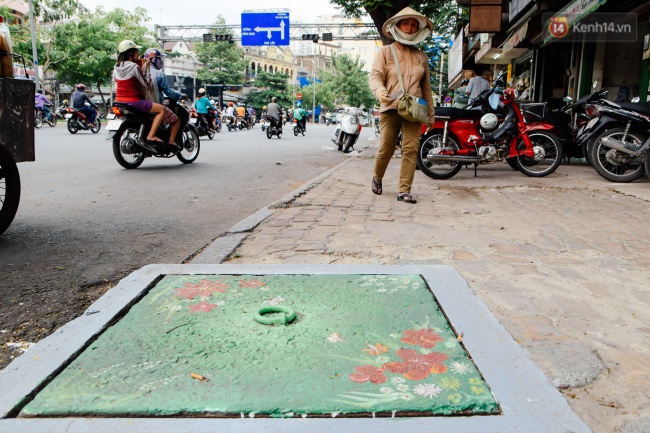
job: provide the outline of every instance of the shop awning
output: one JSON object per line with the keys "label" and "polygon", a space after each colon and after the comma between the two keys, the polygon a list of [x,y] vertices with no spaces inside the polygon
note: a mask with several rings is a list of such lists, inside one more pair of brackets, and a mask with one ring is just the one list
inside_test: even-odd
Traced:
{"label": "shop awning", "polygon": [[[606,3],[607,0],[572,0],[569,4],[559,11],[549,20],[544,23],[544,29],[548,28],[549,24],[555,19],[564,19],[569,27],[572,25],[577,23]],[[555,39],[552,35],[549,35],[544,37],[544,44]]]}
{"label": "shop awning", "polygon": [[528,29],[528,20],[517,30],[503,43],[502,48],[502,54],[505,55],[511,51],[512,49],[516,47],[526,38]]}

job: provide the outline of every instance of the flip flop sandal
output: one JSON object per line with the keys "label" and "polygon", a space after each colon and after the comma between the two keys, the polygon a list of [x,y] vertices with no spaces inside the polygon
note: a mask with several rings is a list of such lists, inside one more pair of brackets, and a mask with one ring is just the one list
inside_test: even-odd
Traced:
{"label": "flip flop sandal", "polygon": [[376,181],[374,177],[373,176],[371,187],[373,193],[377,195],[381,195],[383,191],[381,181],[379,182]]}
{"label": "flip flop sandal", "polygon": [[418,201],[417,200],[413,198],[410,194],[406,193],[399,193],[397,197],[397,201],[401,201],[407,203],[414,204]]}

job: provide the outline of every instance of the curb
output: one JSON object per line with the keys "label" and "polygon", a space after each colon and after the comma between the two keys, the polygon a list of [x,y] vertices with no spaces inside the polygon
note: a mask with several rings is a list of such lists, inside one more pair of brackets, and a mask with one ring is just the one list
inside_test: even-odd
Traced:
{"label": "curb", "polygon": [[333,173],[353,159],[349,158],[330,169],[310,180],[300,187],[295,189],[278,200],[264,207],[232,226],[223,234],[219,236],[205,246],[205,247],[191,255],[191,260],[182,263],[203,264],[220,264],[229,258],[235,251],[246,239],[252,230],[274,213],[276,209],[289,207],[292,202],[319,184]]}

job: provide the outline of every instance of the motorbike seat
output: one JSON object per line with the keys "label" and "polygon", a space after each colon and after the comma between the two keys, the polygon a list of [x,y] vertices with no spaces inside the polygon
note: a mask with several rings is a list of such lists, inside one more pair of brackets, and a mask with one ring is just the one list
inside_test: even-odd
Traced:
{"label": "motorbike seat", "polygon": [[136,108],[126,103],[116,102],[114,102],[113,106],[118,107],[116,108],[122,109],[129,113],[139,114],[145,116],[150,117],[148,118],[152,119],[156,116],[149,113],[146,113],[136,109]]}
{"label": "motorbike seat", "polygon": [[626,110],[633,111],[644,114],[645,115],[650,115],[650,106],[648,105],[636,103],[618,102],[616,103],[621,106],[621,108],[625,109]]}
{"label": "motorbike seat", "polygon": [[461,109],[453,107],[435,107],[434,110],[436,119],[446,120],[465,119],[480,119],[484,113],[480,110]]}

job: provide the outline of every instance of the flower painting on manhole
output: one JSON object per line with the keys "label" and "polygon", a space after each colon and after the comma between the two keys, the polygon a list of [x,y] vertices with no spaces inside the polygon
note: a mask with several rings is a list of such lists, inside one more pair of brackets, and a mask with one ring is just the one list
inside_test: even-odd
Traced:
{"label": "flower painting on manhole", "polygon": [[[120,319],[103,333],[23,409],[22,416],[81,415],[113,416],[118,415],[149,416],[188,414],[195,416],[272,416],[277,417],[388,414],[395,416],[473,414],[496,414],[500,410],[487,384],[452,330],[425,281],[418,275],[172,275],[165,277]],[[294,311],[296,319],[259,322],[260,312]]]}

